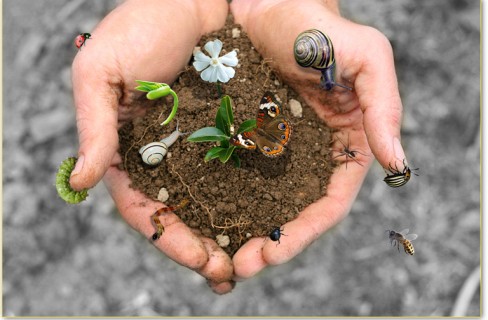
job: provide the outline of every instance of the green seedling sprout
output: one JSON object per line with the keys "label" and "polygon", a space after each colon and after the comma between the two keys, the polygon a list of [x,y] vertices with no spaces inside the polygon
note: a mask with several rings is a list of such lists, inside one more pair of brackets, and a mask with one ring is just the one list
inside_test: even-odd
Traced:
{"label": "green seedling sprout", "polygon": [[[211,148],[206,154],[204,158],[205,162],[218,158],[222,163],[226,163],[229,159],[233,159],[235,167],[240,167],[240,159],[234,151],[237,147],[233,145],[231,145],[229,141],[232,136],[231,129],[234,119],[232,108],[232,99],[227,95],[222,98],[221,103],[216,115],[215,123],[216,123],[215,127],[205,127],[196,131],[187,138],[187,141],[194,142],[216,142],[220,145]],[[256,120],[252,119],[243,122],[239,128],[236,134],[252,130],[256,125]]]}
{"label": "green seedling sprout", "polygon": [[164,83],[153,82],[138,80],[135,81],[139,84],[135,89],[140,91],[147,92],[146,97],[150,100],[155,100],[166,96],[170,94],[173,98],[173,107],[171,112],[167,119],[161,123],[162,126],[167,125],[173,119],[177,112],[178,106],[178,97],[176,93],[170,88],[170,86]]}

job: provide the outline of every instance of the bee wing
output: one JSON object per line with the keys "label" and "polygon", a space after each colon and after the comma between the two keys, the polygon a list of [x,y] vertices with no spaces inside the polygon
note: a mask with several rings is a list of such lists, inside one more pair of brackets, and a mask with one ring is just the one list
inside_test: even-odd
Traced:
{"label": "bee wing", "polygon": [[407,235],[409,231],[408,227],[407,229],[402,230],[399,232],[397,232],[405,236],[406,235]]}
{"label": "bee wing", "polygon": [[416,238],[417,240],[418,235],[416,234],[409,234],[405,236],[405,239],[411,241],[415,240]]}

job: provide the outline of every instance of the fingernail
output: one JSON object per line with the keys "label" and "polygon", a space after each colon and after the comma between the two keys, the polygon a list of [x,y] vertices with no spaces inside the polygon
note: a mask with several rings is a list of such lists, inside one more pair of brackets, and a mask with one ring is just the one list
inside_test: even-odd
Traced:
{"label": "fingernail", "polygon": [[393,144],[394,154],[397,159],[402,162],[403,162],[404,159],[406,162],[406,158],[401,144],[398,138],[395,137],[393,140]]}
{"label": "fingernail", "polygon": [[84,155],[81,155],[79,156],[74,169],[71,174],[71,176],[73,176],[77,174],[82,170],[84,162]]}

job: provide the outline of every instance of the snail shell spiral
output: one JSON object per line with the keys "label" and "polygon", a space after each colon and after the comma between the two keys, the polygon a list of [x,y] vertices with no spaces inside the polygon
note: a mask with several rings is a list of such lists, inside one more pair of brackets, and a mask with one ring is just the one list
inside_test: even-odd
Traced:
{"label": "snail shell spiral", "polygon": [[159,142],[153,142],[144,146],[139,149],[139,152],[141,155],[143,162],[149,165],[156,165],[160,163],[167,153],[168,149],[167,145],[165,143]]}
{"label": "snail shell spiral", "polygon": [[335,63],[334,55],[334,51],[332,43],[329,37],[317,29],[310,29],[299,34],[294,44],[294,56],[297,63],[303,67],[311,67],[315,69],[321,70],[329,68]]}

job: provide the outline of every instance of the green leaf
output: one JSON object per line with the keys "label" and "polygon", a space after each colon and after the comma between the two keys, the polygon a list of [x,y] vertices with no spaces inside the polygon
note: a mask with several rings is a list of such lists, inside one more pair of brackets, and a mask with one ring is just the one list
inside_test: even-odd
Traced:
{"label": "green leaf", "polygon": [[237,129],[237,134],[241,134],[240,133],[249,131],[253,130],[256,126],[256,121],[255,119],[252,119],[244,121],[241,125],[240,124],[238,131]]}
{"label": "green leaf", "polygon": [[221,104],[217,112],[216,119],[216,127],[220,129],[228,135],[230,135],[230,127],[232,124],[234,120],[232,108],[232,101],[230,97],[231,96],[225,95],[221,100]]}
{"label": "green leaf", "polygon": [[230,146],[229,140],[230,139],[226,140],[220,142],[220,146],[223,148],[229,148]]}
{"label": "green leaf", "polygon": [[158,89],[159,88],[164,86],[169,87],[167,84],[163,83],[154,82],[139,80],[134,80],[140,85],[134,89],[145,92],[147,92]]}
{"label": "green leaf", "polygon": [[187,141],[194,142],[204,142],[221,141],[225,141],[230,139],[230,137],[228,136],[223,132],[219,129],[215,127],[205,127],[196,131],[190,135],[187,139]]}
{"label": "green leaf", "polygon": [[222,163],[226,163],[229,159],[233,153],[233,152],[236,147],[234,146],[230,146],[229,148],[225,149],[225,152],[219,154],[219,159]]}
{"label": "green leaf", "polygon": [[228,127],[224,119],[219,111],[217,111],[215,122],[216,124],[216,128],[220,129],[220,130],[229,135],[230,135],[230,129],[228,129]]}
{"label": "green leaf", "polygon": [[231,158],[233,159],[234,163],[234,167],[239,168],[241,167],[241,162],[239,157],[236,153],[232,153]]}
{"label": "green leaf", "polygon": [[204,158],[204,161],[207,162],[213,159],[218,158],[219,158],[220,153],[225,153],[226,149],[221,147],[212,147],[207,153]]}

